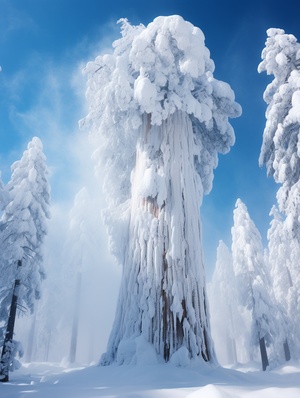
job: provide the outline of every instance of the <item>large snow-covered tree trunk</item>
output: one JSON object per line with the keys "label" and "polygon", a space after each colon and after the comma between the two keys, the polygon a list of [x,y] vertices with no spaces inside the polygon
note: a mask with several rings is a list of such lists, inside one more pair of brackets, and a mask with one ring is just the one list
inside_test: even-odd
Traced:
{"label": "large snow-covered tree trunk", "polygon": [[197,356],[208,362],[213,358],[213,353],[209,330],[203,267],[199,213],[203,195],[212,190],[213,170],[218,164],[218,153],[227,153],[234,142],[234,132],[228,121],[228,117],[238,117],[242,110],[234,99],[234,94],[228,84],[213,78],[214,64],[204,43],[204,36],[200,29],[185,21],[179,16],[157,17],[149,26],[131,26],[127,20],[122,20],[121,38],[113,43],[114,54],[105,54],[88,63],[85,72],[88,76],[87,97],[89,104],[89,113],[81,123],[92,130],[90,136],[95,149],[93,156],[97,164],[97,170],[105,173],[104,185],[108,206],[105,212],[105,218],[110,238],[110,247],[123,268],[123,277],[116,317],[107,352],[101,359],[104,364],[113,362],[124,363],[138,361],[139,353],[145,349],[161,356],[167,361],[173,357],[173,361],[186,363]]}
{"label": "large snow-covered tree trunk", "polygon": [[167,361],[180,347],[185,347],[190,357],[201,355],[206,362],[213,356],[208,322],[203,264],[202,256],[199,211],[202,196],[201,181],[194,164],[192,124],[188,114],[178,111],[159,126],[152,126],[145,121],[137,146],[136,164],[132,177],[132,193],[131,216],[129,228],[129,241],[126,254],[118,310],[107,353],[101,360],[105,363],[116,360],[121,363],[124,357],[116,358],[120,343],[142,335],[149,342],[153,344],[156,350]]}

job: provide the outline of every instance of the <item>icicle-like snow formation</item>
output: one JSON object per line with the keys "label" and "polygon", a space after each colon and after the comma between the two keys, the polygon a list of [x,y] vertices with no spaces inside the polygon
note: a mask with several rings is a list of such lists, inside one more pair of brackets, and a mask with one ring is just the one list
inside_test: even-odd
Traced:
{"label": "icicle-like snow formation", "polygon": [[211,346],[207,312],[200,230],[199,210],[203,194],[210,192],[218,152],[226,153],[234,142],[234,133],[227,117],[237,117],[241,112],[240,106],[234,102],[234,94],[228,84],[213,78],[214,64],[204,43],[204,37],[202,31],[178,16],[157,17],[149,26],[131,26],[127,20],[122,20],[122,38],[114,42],[114,53],[100,56],[88,64],[85,71],[88,77],[87,97],[90,107],[89,113],[82,123],[90,128],[92,140],[95,146],[94,156],[99,168],[104,168],[108,208],[105,214],[111,240],[111,248],[123,266],[123,276],[117,313],[107,352],[102,363],[109,363],[115,360],[120,363],[138,360],[142,344],[134,338],[140,336],[166,360],[172,357],[176,363],[183,362],[188,358],[202,357],[207,362],[213,355]]}

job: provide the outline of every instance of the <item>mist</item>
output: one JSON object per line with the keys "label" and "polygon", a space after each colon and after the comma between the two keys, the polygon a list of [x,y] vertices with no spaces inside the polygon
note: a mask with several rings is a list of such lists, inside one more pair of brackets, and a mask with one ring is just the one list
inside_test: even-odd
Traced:
{"label": "mist", "polygon": [[[42,298],[36,301],[35,313],[31,315],[25,308],[19,308],[15,331],[15,339],[22,342],[24,350],[23,361],[41,361],[68,362],[70,358],[70,348],[74,315],[78,314],[78,332],[75,363],[96,363],[105,349],[114,318],[120,278],[121,269],[109,252],[108,237],[103,223],[101,214],[106,205],[103,198],[101,171],[97,170],[96,179],[88,133],[79,129],[78,122],[85,114],[85,79],[82,73],[82,69],[89,58],[106,46],[105,42],[89,43],[89,52],[84,59],[77,56],[82,44],[81,42],[73,51],[74,63],[69,62],[54,64],[51,60],[41,63],[39,58],[31,59],[31,68],[24,66],[27,71],[26,77],[36,89],[35,98],[31,107],[22,111],[13,110],[15,133],[22,138],[15,142],[15,147],[8,153],[3,166],[3,178],[6,183],[10,177],[8,165],[20,158],[31,138],[37,135],[42,141],[49,171],[49,179],[51,187],[51,218],[48,223],[48,232],[44,247],[44,263],[46,278],[42,283]],[[76,288],[79,273],[81,276],[81,282],[79,302],[76,306]],[[36,83],[43,75],[43,84]],[[18,91],[23,86],[19,79]],[[35,75],[29,73],[31,69],[35,71]],[[85,200],[81,198],[84,191]]]}

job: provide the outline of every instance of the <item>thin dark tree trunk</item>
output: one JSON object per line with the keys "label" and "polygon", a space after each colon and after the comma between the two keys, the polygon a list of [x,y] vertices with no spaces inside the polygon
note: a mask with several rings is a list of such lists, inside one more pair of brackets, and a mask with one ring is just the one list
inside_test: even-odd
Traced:
{"label": "thin dark tree trunk", "polygon": [[75,304],[72,331],[69,359],[70,363],[74,363],[76,358],[77,341],[78,333],[79,313],[80,298],[81,286],[81,274],[80,271],[77,275],[77,282],[76,291]]}
{"label": "thin dark tree trunk", "polygon": [[[15,281],[12,298],[10,310],[4,342],[2,350],[0,365],[0,382],[9,382],[9,372],[10,360],[9,360],[11,353],[11,345],[13,338],[15,322],[17,307],[18,294],[20,283],[20,279],[16,279]],[[17,269],[22,265],[21,259],[18,262]]]}
{"label": "thin dark tree trunk", "polygon": [[262,363],[262,369],[264,372],[269,364],[268,358],[265,341],[264,337],[263,337],[259,339],[260,350]]}
{"label": "thin dark tree trunk", "polygon": [[285,360],[288,361],[292,358],[291,357],[288,341],[286,338],[283,344],[284,352],[285,356]]}

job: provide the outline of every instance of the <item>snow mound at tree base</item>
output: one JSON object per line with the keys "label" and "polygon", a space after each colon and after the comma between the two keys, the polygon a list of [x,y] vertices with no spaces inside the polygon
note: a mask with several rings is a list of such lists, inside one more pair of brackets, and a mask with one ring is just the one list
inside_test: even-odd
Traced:
{"label": "snow mound at tree base", "polygon": [[[165,362],[163,358],[156,353],[154,346],[145,339],[143,335],[138,337],[129,339],[123,339],[119,344],[115,363],[118,365],[136,365],[141,366],[154,365]],[[204,362],[202,358],[197,360],[190,358],[189,353],[186,347],[182,346],[170,357],[170,362],[173,366],[182,367],[180,366],[187,367],[200,365]],[[110,356],[109,358],[106,353],[102,355],[99,365],[104,366],[111,365]]]}

